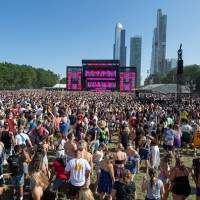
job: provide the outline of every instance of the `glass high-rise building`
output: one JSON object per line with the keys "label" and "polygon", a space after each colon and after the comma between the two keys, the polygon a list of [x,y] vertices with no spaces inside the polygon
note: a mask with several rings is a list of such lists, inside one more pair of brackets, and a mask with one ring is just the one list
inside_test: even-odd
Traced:
{"label": "glass high-rise building", "polygon": [[150,72],[151,74],[158,73],[165,74],[167,70],[166,69],[166,38],[167,20],[167,15],[162,15],[162,11],[163,10],[159,9],[157,11],[157,24],[155,28],[154,27],[153,35],[152,48],[151,61]]}
{"label": "glass high-rise building", "polygon": [[115,42],[113,48],[113,59],[116,60],[120,60],[120,66],[125,67],[126,65],[126,54],[125,37],[125,28],[124,30],[122,24],[118,23],[116,24],[115,33]]}
{"label": "glass high-rise building", "polygon": [[141,85],[141,62],[142,46],[142,37],[140,36],[134,36],[136,37],[131,37],[130,40],[130,67],[136,67],[136,75],[137,73],[136,80],[136,85],[137,87]]}

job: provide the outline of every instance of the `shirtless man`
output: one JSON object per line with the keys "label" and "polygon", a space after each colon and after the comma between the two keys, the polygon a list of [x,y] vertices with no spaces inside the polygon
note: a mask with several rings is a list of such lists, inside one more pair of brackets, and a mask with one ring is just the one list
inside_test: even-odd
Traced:
{"label": "shirtless man", "polygon": [[68,162],[72,159],[74,158],[75,151],[77,148],[77,146],[75,142],[74,141],[74,136],[71,132],[71,134],[68,134],[68,140],[65,144],[64,147],[66,155],[66,162]]}
{"label": "shirtless man", "polygon": [[[93,157],[91,153],[87,152],[87,142],[86,142],[83,140],[79,142],[78,145],[78,149],[80,150],[82,154],[82,158],[88,161],[89,164],[91,168],[91,175],[93,172],[92,173],[93,169],[93,163],[92,159]],[[87,178],[86,176],[86,178],[85,187],[89,188],[90,184],[90,173]]]}
{"label": "shirtless man", "polygon": [[94,166],[96,173],[97,177],[94,188],[94,193],[95,195],[99,195],[97,191],[98,191],[98,184],[101,170],[100,167],[100,163],[103,158],[104,154],[104,152],[106,149],[106,144],[102,143],[99,146],[98,150],[95,151],[93,155],[93,160],[95,167]]}

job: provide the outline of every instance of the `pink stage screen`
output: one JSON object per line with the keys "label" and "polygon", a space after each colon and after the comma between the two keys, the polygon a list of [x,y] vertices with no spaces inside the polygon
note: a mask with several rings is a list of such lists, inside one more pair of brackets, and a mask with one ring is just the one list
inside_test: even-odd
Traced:
{"label": "pink stage screen", "polygon": [[73,72],[68,72],[67,77],[67,89],[70,90],[82,90],[82,81],[81,83],[82,72],[76,71],[71,71]]}
{"label": "pink stage screen", "polygon": [[133,91],[135,88],[135,72],[120,72],[120,91]]}
{"label": "pink stage screen", "polygon": [[104,68],[98,69],[92,69],[90,68],[85,70],[85,75],[86,87],[91,90],[106,91],[115,90],[117,86],[116,85],[116,77],[117,75],[116,70],[110,69],[102,69]]}
{"label": "pink stage screen", "polygon": [[116,70],[85,70],[85,76],[88,77],[116,77]]}
{"label": "pink stage screen", "polygon": [[95,81],[91,82],[87,82],[87,87],[90,88],[94,88],[97,89],[95,88],[110,89],[115,89],[116,87],[116,82],[106,82]]}

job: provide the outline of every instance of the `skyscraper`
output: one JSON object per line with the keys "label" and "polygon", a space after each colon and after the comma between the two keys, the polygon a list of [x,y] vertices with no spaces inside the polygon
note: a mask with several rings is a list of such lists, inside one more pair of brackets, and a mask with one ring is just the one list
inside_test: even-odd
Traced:
{"label": "skyscraper", "polygon": [[118,23],[116,24],[115,33],[115,41],[113,49],[113,59],[116,60],[120,60],[120,65],[124,67],[126,66],[126,54],[125,37],[125,29],[123,29],[122,24]]}
{"label": "skyscraper", "polygon": [[159,9],[157,11],[157,24],[155,28],[154,27],[153,35],[152,48],[151,61],[150,72],[151,74],[158,73],[165,74],[167,70],[166,69],[166,39],[167,15],[162,15],[162,11],[163,10]]}
{"label": "skyscraper", "polygon": [[140,86],[141,82],[141,58],[142,42],[142,37],[140,36],[134,36],[136,37],[131,37],[130,40],[130,67],[136,67],[137,72],[136,81],[136,86]]}

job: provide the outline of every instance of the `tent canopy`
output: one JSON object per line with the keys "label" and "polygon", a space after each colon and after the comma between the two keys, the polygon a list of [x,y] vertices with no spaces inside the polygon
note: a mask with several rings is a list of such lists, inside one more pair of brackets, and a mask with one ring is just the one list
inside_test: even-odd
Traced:
{"label": "tent canopy", "polygon": [[[143,88],[139,89],[141,91],[155,93],[168,94],[172,93],[170,94],[175,93],[176,95],[177,91],[177,84],[152,84],[150,85],[144,86]],[[187,87],[182,85],[181,88],[181,93],[190,93],[190,89]]]}

